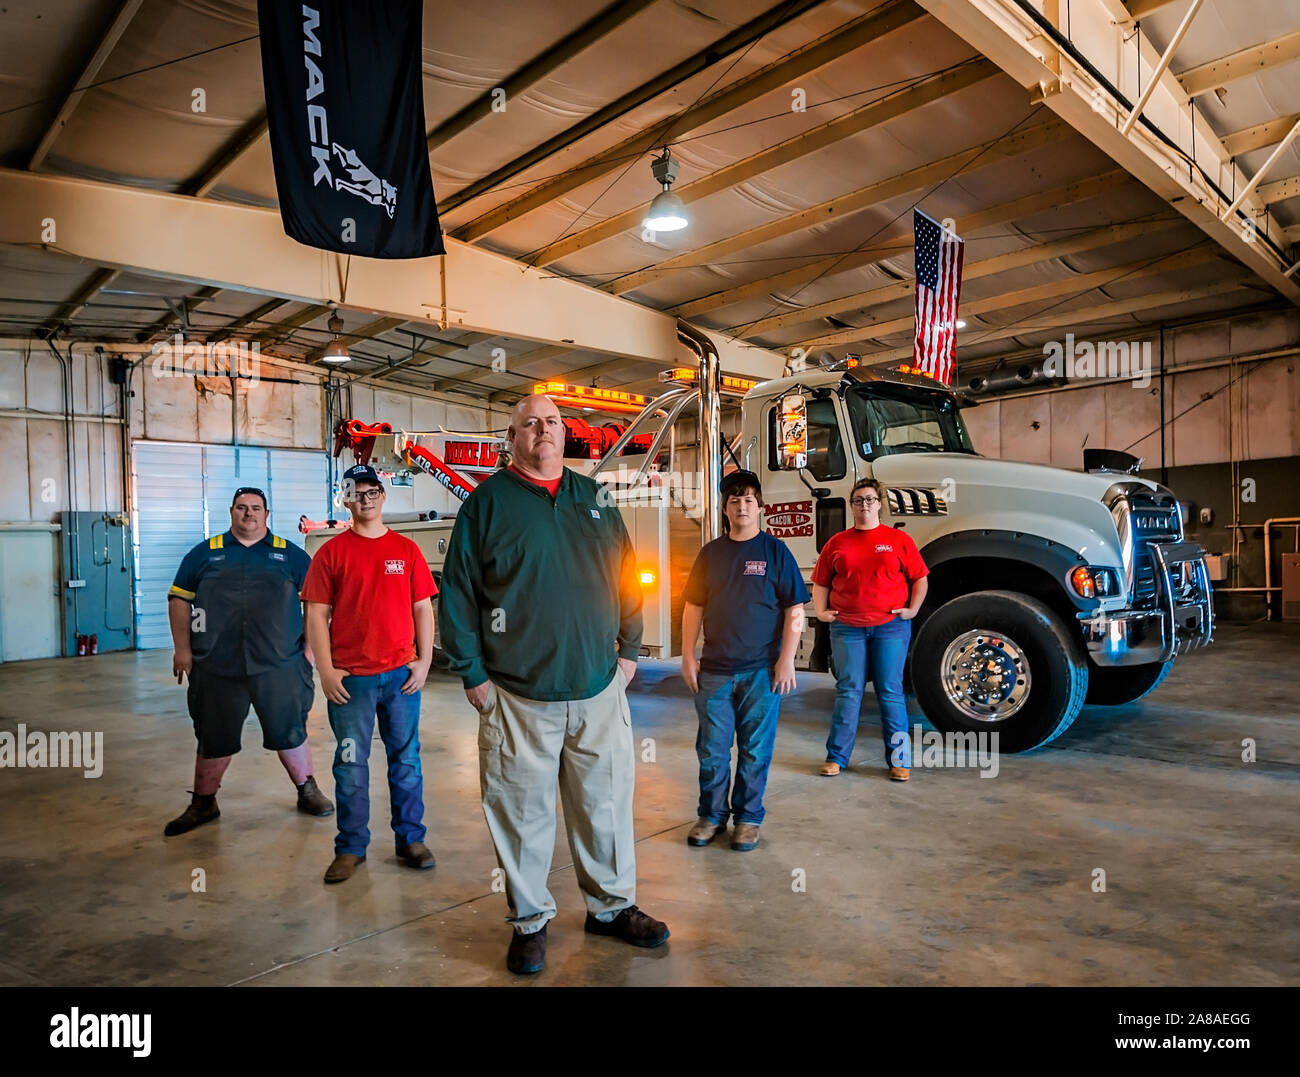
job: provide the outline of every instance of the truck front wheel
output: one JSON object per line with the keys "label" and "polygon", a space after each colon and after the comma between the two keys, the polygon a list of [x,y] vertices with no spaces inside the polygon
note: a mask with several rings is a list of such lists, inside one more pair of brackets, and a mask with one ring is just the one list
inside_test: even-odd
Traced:
{"label": "truck front wheel", "polygon": [[1080,711],[1087,691],[1089,671],[1081,646],[1044,602],[1012,591],[987,591],[964,595],[943,605],[926,620],[919,631],[911,657],[912,683],[921,708],[939,730],[946,732],[997,732],[999,751],[1021,752],[1046,744],[1066,730]]}
{"label": "truck front wheel", "polygon": [[1105,667],[1091,666],[1086,699],[1087,704],[1106,705],[1119,705],[1135,701],[1152,691],[1164,681],[1173,667],[1174,658],[1165,662],[1133,666]]}

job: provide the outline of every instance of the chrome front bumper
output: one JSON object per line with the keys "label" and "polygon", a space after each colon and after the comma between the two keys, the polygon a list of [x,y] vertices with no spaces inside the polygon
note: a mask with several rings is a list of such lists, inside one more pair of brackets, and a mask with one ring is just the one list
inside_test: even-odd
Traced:
{"label": "chrome front bumper", "polygon": [[[1154,608],[1140,611],[1126,610],[1100,612],[1080,620],[1089,657],[1099,666],[1120,666],[1162,663],[1180,654],[1209,644],[1213,639],[1214,621],[1213,598],[1202,547],[1192,542],[1150,543],[1155,585]],[[1175,585],[1175,569],[1182,583]]]}

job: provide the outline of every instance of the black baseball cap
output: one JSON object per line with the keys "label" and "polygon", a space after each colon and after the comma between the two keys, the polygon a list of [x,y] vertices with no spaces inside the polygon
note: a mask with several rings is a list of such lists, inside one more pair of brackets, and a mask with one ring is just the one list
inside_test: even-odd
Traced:
{"label": "black baseball cap", "polygon": [[745,492],[752,489],[761,501],[762,487],[758,476],[750,470],[739,469],[725,475],[718,486],[724,504],[729,496],[740,496]]}
{"label": "black baseball cap", "polygon": [[342,477],[344,481],[350,481],[354,483],[364,481],[383,487],[383,483],[375,469],[367,465],[354,465],[346,470]]}

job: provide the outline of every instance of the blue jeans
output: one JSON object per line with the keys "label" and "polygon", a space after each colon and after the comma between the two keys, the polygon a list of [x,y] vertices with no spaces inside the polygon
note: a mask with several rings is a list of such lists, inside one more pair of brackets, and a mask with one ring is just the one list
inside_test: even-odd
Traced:
{"label": "blue jeans", "polygon": [[335,781],[338,833],[335,843],[335,854],[365,855],[369,840],[369,755],[377,716],[387,756],[392,825],[398,847],[423,841],[427,831],[423,824],[422,775],[418,734],[421,694],[402,695],[400,689],[410,675],[407,666],[402,667],[376,675],[351,675],[343,678],[343,686],[351,698],[344,705],[328,702],[328,715],[337,743],[332,770]]}
{"label": "blue jeans", "polygon": [[[867,677],[872,681],[881,713],[886,765],[911,768],[911,747],[903,688],[903,672],[911,634],[911,622],[897,617],[881,626],[858,627],[832,622],[830,626],[831,645],[837,673],[837,692],[826,749],[828,760],[847,767],[856,739],[862,698]],[[901,743],[890,739],[901,733]]]}
{"label": "blue jeans", "polygon": [[[773,753],[781,695],[772,690],[772,669],[763,668],[729,675],[700,672],[694,702],[699,722],[696,749],[700,764],[700,784],[699,817],[714,823],[725,823],[730,813],[736,823],[762,824],[765,814],[762,801]],[[731,783],[731,748],[734,737],[739,752],[729,807],[728,796]]]}

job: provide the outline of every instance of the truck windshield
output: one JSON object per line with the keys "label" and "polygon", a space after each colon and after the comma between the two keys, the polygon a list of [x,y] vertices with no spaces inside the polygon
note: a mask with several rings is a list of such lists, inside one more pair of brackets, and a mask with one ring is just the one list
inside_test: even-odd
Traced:
{"label": "truck windshield", "polygon": [[975,454],[958,408],[948,394],[903,386],[876,383],[851,387],[845,395],[857,447],[863,458],[869,460],[892,454],[922,452],[958,452]]}

